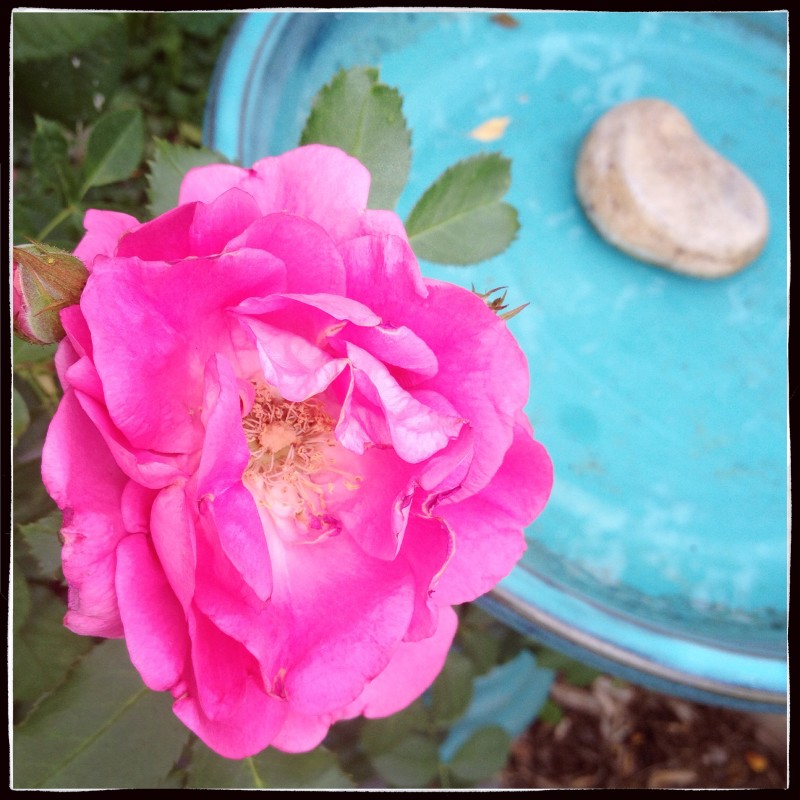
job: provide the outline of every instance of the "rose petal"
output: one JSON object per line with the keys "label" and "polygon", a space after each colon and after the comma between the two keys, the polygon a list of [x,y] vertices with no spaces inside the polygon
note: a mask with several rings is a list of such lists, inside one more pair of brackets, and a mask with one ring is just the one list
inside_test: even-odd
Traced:
{"label": "rose petal", "polygon": [[342,258],[335,244],[324,228],[308,219],[285,212],[262,216],[229,243],[228,249],[233,250],[245,247],[266,251],[280,259],[287,267],[287,290],[291,292],[318,292],[343,294],[345,290],[345,270]]}
{"label": "rose petal", "polygon": [[308,715],[299,713],[289,708],[287,715],[280,730],[271,742],[271,746],[288,753],[298,753],[312,750],[322,743],[329,731],[332,720],[330,715]]}
{"label": "rose petal", "polygon": [[209,203],[198,203],[189,229],[189,237],[190,255],[207,256],[222,252],[229,243],[260,217],[258,206],[252,196],[237,188],[231,188]]}
{"label": "rose petal", "polygon": [[115,584],[126,641],[131,660],[149,688],[159,691],[167,690],[176,684],[181,677],[189,650],[189,643],[184,612],[169,585],[155,553],[145,535],[135,534],[121,540],[116,550],[117,560]]}
{"label": "rose petal", "polygon": [[69,587],[68,611],[64,620],[67,627],[79,634],[114,637],[121,636],[122,631],[114,583],[117,543],[126,535],[121,512],[122,495],[127,479],[114,462],[104,442],[78,403],[72,390],[67,388],[49,428],[42,455],[42,476],[46,488],[64,514],[62,558],[63,572]]}
{"label": "rose petal", "polygon": [[[247,296],[270,293],[283,285],[283,266],[266,254],[244,251],[211,259],[194,259],[170,265],[132,259],[99,260],[82,296],[81,307],[91,330],[103,333],[93,337],[94,361],[102,382],[109,414],[134,447],[169,453],[191,452],[199,448],[204,433],[200,419],[206,361],[216,350],[235,362],[231,328],[239,323],[226,311]],[[153,392],[158,391],[159,403],[152,402]]]}
{"label": "rose petal", "polygon": [[228,165],[213,165],[194,168],[187,173],[182,183],[179,198],[180,205],[196,200],[209,202],[233,186],[237,187],[254,197],[263,215],[284,211],[308,219],[321,225],[338,242],[359,232],[361,214],[366,209],[370,180],[369,173],[362,164],[335,147],[314,144],[298,148],[278,156],[260,159],[248,170]]}
{"label": "rose petal", "polygon": [[91,273],[94,260],[98,255],[111,256],[115,255],[119,241],[123,236],[139,227],[139,221],[130,215],[124,213],[106,210],[89,209],[84,216],[83,223],[86,233],[72,253],[83,262]]}
{"label": "rose petal", "polygon": [[442,520],[423,516],[418,508],[411,513],[399,554],[408,561],[410,572],[414,575],[416,591],[414,613],[403,641],[416,641],[432,636],[436,630],[438,619],[438,607],[431,600],[440,576],[452,558],[455,550],[453,533]]}
{"label": "rose petal", "polygon": [[205,433],[197,476],[197,491],[200,496],[208,494],[215,496],[240,483],[250,455],[242,423],[239,382],[229,362],[219,354],[207,361],[205,372],[205,388],[201,418],[205,426]]}
{"label": "rose petal", "polygon": [[328,713],[352,701],[369,681],[383,669],[392,651],[407,629],[413,605],[413,591],[410,577],[400,563],[375,559],[365,555],[345,533],[311,545],[287,544],[277,537],[270,538],[270,550],[274,566],[274,585],[270,608],[270,634],[276,641],[286,638],[274,663],[273,674],[284,674],[285,695],[293,710],[307,714]]}
{"label": "rose petal", "polygon": [[295,402],[303,401],[324,391],[347,365],[346,359],[333,359],[323,350],[308,342],[305,338],[272,326],[255,319],[245,322],[255,337],[265,380],[277,389],[284,399]]}
{"label": "rose petal", "polygon": [[173,705],[173,712],[211,748],[221,755],[230,758],[242,758],[256,754],[265,748],[281,728],[288,710],[286,703],[267,695],[253,669],[252,659],[242,647],[221,632],[200,613],[190,615],[193,647],[192,652],[195,682]]}
{"label": "rose petal", "polygon": [[153,503],[150,522],[153,545],[170,586],[184,609],[188,609],[189,605],[193,598],[195,589],[195,572],[197,560],[194,525],[183,487],[174,485],[159,492]]}
{"label": "rose petal", "polygon": [[[371,308],[391,325],[409,325],[409,318],[413,318],[413,311],[428,296],[428,290],[420,272],[416,259],[408,243],[398,236],[361,236],[342,245],[341,249],[345,262],[347,277],[348,296],[360,301]],[[440,325],[443,319],[451,320],[449,313],[437,320]]]}
{"label": "rose petal", "polygon": [[521,412],[514,433],[514,441],[494,479],[481,492],[458,503],[443,503],[435,510],[455,532],[456,542],[455,555],[435,589],[433,598],[437,604],[457,604],[473,600],[490,589],[509,573],[521,556],[526,546],[522,529],[538,515],[548,498],[552,484],[552,464],[543,446],[533,438]]}
{"label": "rose petal", "polygon": [[441,670],[457,629],[458,618],[452,608],[441,608],[436,631],[431,637],[411,642],[403,642],[399,645],[386,668],[372,681],[365,688],[361,695],[349,706],[340,713],[339,718],[346,719],[361,714],[369,718],[377,718],[391,715],[408,706],[431,685]]}
{"label": "rose petal", "polygon": [[385,416],[393,447],[399,456],[410,463],[419,463],[443,448],[449,441],[457,436],[464,420],[456,416],[440,414],[422,403],[399,385],[383,364],[368,353],[355,345],[348,343],[347,353],[354,370],[356,385],[362,395],[375,405],[379,404]]}
{"label": "rose petal", "polygon": [[[465,497],[483,488],[492,478],[499,467],[512,440],[515,416],[528,400],[529,375],[526,357],[502,320],[489,309],[484,301],[471,292],[449,284],[428,281],[429,296],[425,302],[405,309],[405,324],[424,340],[439,357],[439,373],[418,387],[432,389],[453,402],[461,416],[468,420],[473,432],[473,457],[470,470],[462,484],[458,497]],[[398,306],[393,313],[400,314],[404,310]],[[444,319],[448,320],[447,326],[440,323]]]}

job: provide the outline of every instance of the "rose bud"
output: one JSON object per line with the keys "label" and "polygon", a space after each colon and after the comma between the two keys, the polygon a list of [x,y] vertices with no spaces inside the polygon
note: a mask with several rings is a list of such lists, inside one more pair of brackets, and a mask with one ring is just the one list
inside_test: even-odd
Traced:
{"label": "rose bud", "polygon": [[46,245],[36,243],[13,248],[13,311],[15,333],[34,344],[48,344],[61,340],[65,334],[60,318],[60,310],[78,302],[89,274],[83,262],[65,251]]}

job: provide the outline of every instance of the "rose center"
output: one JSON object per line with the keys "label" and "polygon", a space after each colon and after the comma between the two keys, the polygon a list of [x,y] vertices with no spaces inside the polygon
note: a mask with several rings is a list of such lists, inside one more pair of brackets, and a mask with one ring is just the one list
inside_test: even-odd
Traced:
{"label": "rose center", "polygon": [[243,477],[259,505],[270,512],[272,517],[294,522],[315,531],[312,538],[316,539],[323,532],[330,536],[338,525],[329,508],[331,498],[340,487],[354,491],[360,479],[337,467],[336,458],[339,447],[333,433],[335,424],[322,403],[314,398],[301,402],[287,401],[268,385],[260,384],[257,388],[252,410],[243,418],[243,426],[251,456]]}
{"label": "rose center", "polygon": [[243,421],[243,427],[251,454],[247,472],[250,476],[274,484],[300,476],[308,476],[320,470],[326,463],[326,449],[336,446],[333,434],[334,424],[321,402],[313,399],[301,402],[286,401],[264,384],[257,386],[253,407]]}

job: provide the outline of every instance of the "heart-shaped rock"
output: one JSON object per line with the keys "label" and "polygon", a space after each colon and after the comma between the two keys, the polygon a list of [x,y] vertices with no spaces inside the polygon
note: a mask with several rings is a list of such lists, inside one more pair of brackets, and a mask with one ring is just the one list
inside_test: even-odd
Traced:
{"label": "heart-shaped rock", "polygon": [[724,277],[741,269],[761,253],[769,228],[767,206],[759,190],[740,170],[700,139],[685,116],[673,105],[658,99],[643,98],[615,106],[597,121],[583,143],[576,166],[576,193],[589,219],[605,239],[635,257],[681,273],[704,278]]}

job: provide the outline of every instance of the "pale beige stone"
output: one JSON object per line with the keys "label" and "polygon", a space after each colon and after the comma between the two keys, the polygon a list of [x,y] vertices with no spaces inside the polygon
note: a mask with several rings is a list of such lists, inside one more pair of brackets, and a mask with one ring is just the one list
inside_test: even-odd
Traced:
{"label": "pale beige stone", "polygon": [[762,251],[769,229],[767,206],[759,190],[740,170],[700,139],[685,116],[673,105],[658,99],[643,98],[615,106],[597,121],[583,143],[576,166],[576,193],[589,219],[605,239],[636,258],[682,273],[703,278],[721,278],[742,269]]}

